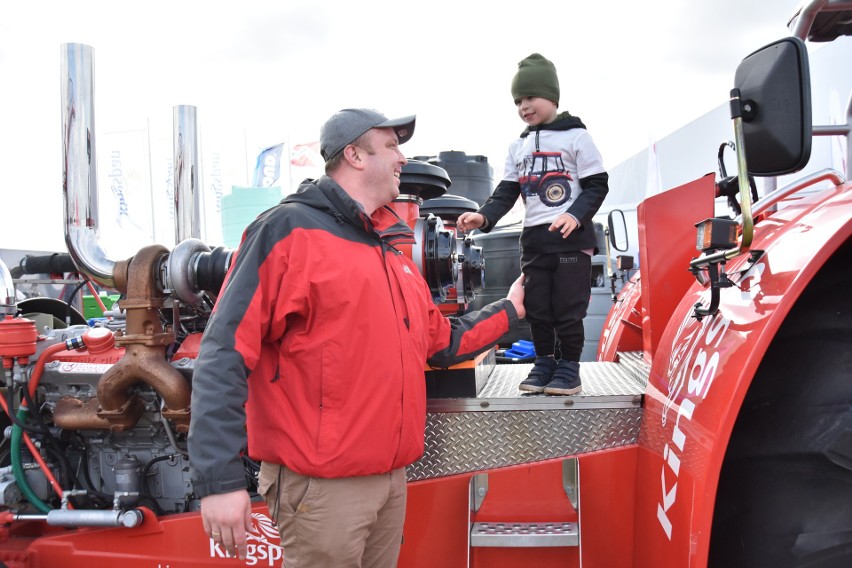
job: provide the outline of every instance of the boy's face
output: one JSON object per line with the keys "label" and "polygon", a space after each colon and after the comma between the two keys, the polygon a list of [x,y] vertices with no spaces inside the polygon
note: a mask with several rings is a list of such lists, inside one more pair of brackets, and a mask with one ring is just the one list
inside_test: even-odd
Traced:
{"label": "boy's face", "polygon": [[530,96],[520,98],[516,102],[517,110],[520,117],[525,123],[531,126],[536,126],[552,122],[557,117],[557,106],[554,102],[540,97]]}

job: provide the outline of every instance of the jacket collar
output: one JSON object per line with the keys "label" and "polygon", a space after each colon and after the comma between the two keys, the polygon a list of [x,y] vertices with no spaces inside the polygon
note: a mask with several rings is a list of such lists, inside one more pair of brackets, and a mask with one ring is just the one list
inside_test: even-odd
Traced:
{"label": "jacket collar", "polygon": [[295,193],[285,198],[282,203],[295,202],[302,203],[325,212],[332,216],[341,224],[350,224],[368,233],[372,233],[382,240],[392,245],[411,244],[415,243],[414,234],[410,227],[387,205],[379,208],[371,216],[367,216],[362,207],[344,191],[340,185],[324,174],[316,180],[305,180]]}

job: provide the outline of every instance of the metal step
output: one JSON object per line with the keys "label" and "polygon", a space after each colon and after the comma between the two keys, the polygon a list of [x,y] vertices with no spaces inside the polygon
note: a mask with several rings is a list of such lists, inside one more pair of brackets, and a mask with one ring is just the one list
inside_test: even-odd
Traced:
{"label": "metal step", "polygon": [[470,547],[574,547],[579,546],[579,534],[577,524],[572,522],[540,523],[499,523],[477,522],[471,527],[470,542]]}
{"label": "metal step", "polygon": [[641,353],[621,353],[618,362],[580,362],[580,372],[584,392],[571,396],[553,396],[525,393],[516,388],[532,369],[532,364],[496,364],[476,397],[427,399],[425,454],[407,469],[408,481],[414,481],[486,470],[614,448],[636,443],[642,414],[642,401],[650,370]]}
{"label": "metal step", "polygon": [[581,362],[579,366],[583,392],[570,396],[554,396],[520,391],[518,387],[532,369],[533,364],[496,364],[491,371],[486,383],[475,398],[431,399],[427,405],[427,411],[441,412],[462,410],[543,409],[549,408],[560,409],[569,406],[587,408],[605,407],[609,408],[638,406],[644,393],[650,369],[640,353],[621,353],[618,362]]}

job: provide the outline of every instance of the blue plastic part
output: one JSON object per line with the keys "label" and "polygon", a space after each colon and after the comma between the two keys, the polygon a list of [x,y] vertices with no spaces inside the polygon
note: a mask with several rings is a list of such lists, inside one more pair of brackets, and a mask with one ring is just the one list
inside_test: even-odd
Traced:
{"label": "blue plastic part", "polygon": [[535,356],[535,351],[533,343],[527,340],[518,340],[512,344],[512,347],[504,352],[503,356],[511,358],[527,358]]}

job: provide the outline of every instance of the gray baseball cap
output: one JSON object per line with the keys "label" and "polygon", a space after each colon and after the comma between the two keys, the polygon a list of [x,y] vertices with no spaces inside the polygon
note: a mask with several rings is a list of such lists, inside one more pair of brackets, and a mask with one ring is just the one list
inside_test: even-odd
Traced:
{"label": "gray baseball cap", "polygon": [[406,142],[413,136],[415,122],[415,114],[397,119],[389,119],[377,110],[361,108],[359,109],[345,109],[338,112],[328,119],[322,127],[320,137],[320,152],[325,161],[329,160],[362,135],[372,128],[394,128],[400,145]]}

